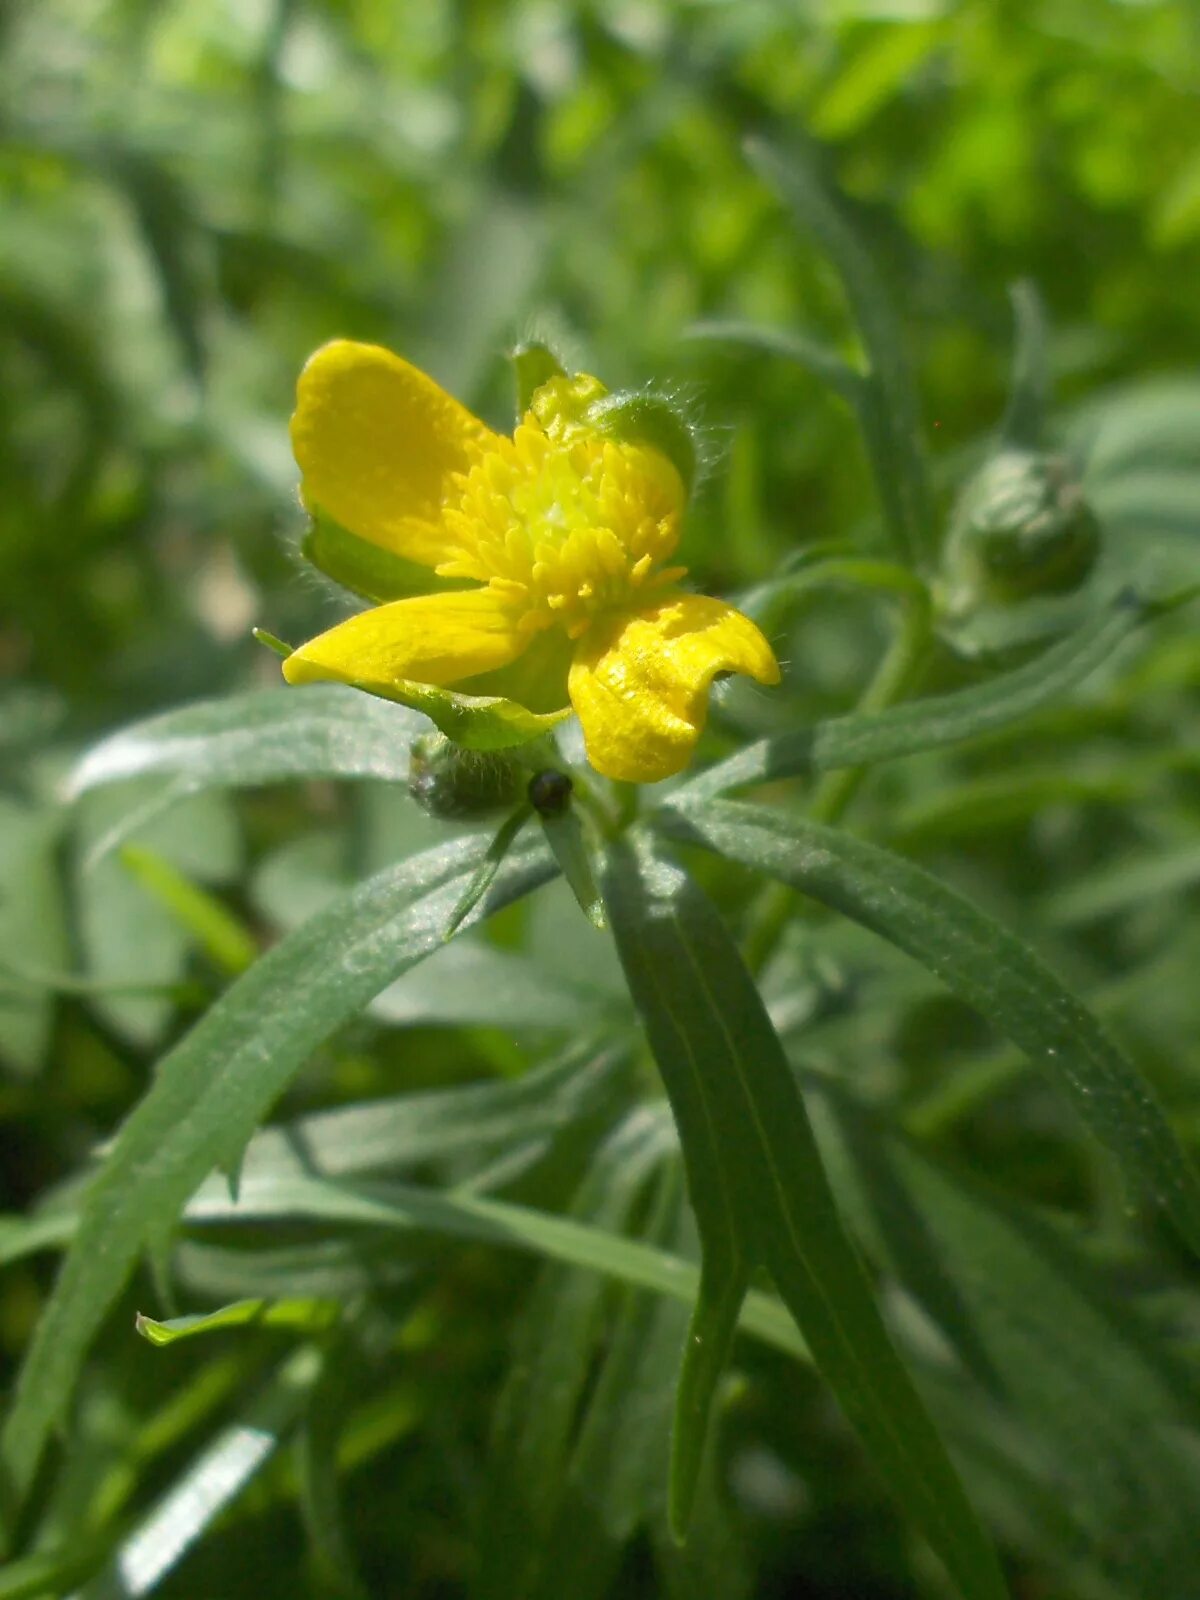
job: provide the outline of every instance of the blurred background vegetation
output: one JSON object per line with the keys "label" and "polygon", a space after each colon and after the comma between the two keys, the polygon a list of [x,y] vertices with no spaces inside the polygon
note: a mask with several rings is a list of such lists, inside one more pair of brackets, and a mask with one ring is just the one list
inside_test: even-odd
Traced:
{"label": "blurred background vegetation", "polygon": [[[84,873],[81,853],[113,820],[104,795],[69,821],[58,799],[63,774],[89,739],[147,712],[279,678],[250,626],[300,640],[346,607],[297,558],[302,522],[285,430],[296,374],[313,347],[338,334],[385,343],[426,368],[497,427],[512,421],[507,346],[546,331],[612,386],[664,383],[691,397],[704,423],[710,467],[692,516],[687,556],[698,581],[726,594],[760,581],[801,545],[868,532],[877,512],[859,439],[841,404],[799,369],[686,338],[697,320],[733,317],[849,340],[837,277],[743,160],[742,139],[755,131],[802,145],[846,202],[901,310],[946,496],[1002,413],[1011,349],[1009,283],[1031,277],[1047,302],[1060,427],[1092,464],[1110,539],[1153,533],[1192,566],[1200,525],[1200,139],[1200,10],[1165,0],[593,0],[9,0],[0,29],[0,946],[30,967],[150,985],[150,992],[0,995],[0,1150],[7,1212],[68,1176],[136,1098],[162,1048],[242,959],[237,946],[204,940],[115,857]],[[1186,909],[1097,882],[1090,904],[1072,884],[1130,849],[1166,853],[1159,892],[1200,876],[1196,773],[1163,766],[1196,733],[1200,656],[1184,627],[1135,668],[1160,697],[1140,720],[1126,678],[1093,715],[952,769],[939,757],[873,791],[877,833],[953,870],[1019,919],[1022,896],[1059,894],[1057,929],[1074,969],[1099,985],[1197,943]],[[459,1262],[427,1329],[411,1331],[415,1377],[359,1451],[381,1469],[353,1480],[352,1534],[371,1593],[453,1596],[470,1566],[469,1504],[504,1340],[532,1267],[483,1253]],[[812,1392],[782,1388],[768,1362],[736,1420],[738,1489],[766,1594],[877,1597],[926,1593],[871,1477]],[[439,834],[392,795],[365,784],[351,792],[202,797],[159,820],[146,842],[258,940],[294,923],[339,880]],[[514,1072],[557,1026],[447,1029],[455,1004],[425,993],[390,1025],[364,1024],[295,1091],[298,1105]],[[150,1352],[116,1319],[83,1394],[78,1466],[50,1525],[77,1531],[88,1491],[124,1462],[123,1507],[161,1485],[135,1456],[140,1420],[204,1367]],[[918,1094],[947,1066],[992,1041],[950,1002],[894,989],[899,1005],[824,1047],[878,1093]],[[286,1490],[242,1506],[164,1593],[293,1594],[333,1578],[313,1574]],[[1002,1187],[1070,1208],[1095,1180],[1035,1092],[992,1103],[989,1119],[952,1128],[951,1143]],[[839,598],[805,617],[805,680],[777,713],[752,698],[746,721],[844,709],[876,639],[874,606]],[[1164,980],[1126,1025],[1169,1093],[1197,1069],[1195,1001]],[[40,1259],[10,1268],[0,1295],[0,1348],[11,1364],[38,1315],[50,1268]],[[556,900],[540,948],[589,983],[598,958]],[[1069,1596],[1030,1541],[1024,1552],[1028,1597]],[[862,978],[854,940],[828,954],[832,987]],[[1068,774],[1053,764],[1066,737],[1087,741]],[[658,1593],[635,1560],[621,1594]]]}

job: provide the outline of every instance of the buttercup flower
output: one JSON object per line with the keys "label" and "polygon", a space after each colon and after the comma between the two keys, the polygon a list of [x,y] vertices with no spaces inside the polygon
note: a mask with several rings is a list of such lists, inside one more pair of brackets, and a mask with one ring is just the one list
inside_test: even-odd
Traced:
{"label": "buttercup flower", "polygon": [[554,377],[537,389],[512,438],[494,433],[425,375],[384,348],[338,340],[316,351],[301,373],[291,433],[306,508],[377,546],[432,570],[435,593],[390,601],[343,622],[297,649],[282,665],[290,683],[332,679],[398,699],[412,683],[509,697],[538,712],[571,707],[580,716],[589,762],[607,777],[653,783],[684,768],[704,725],[709,685],[719,671],[741,671],[768,685],[780,680],[775,656],[757,626],[729,605],[676,587],[686,569],[668,564],[678,542],[686,492],[679,471],[658,447],[602,428],[595,406],[607,393],[594,377]]}

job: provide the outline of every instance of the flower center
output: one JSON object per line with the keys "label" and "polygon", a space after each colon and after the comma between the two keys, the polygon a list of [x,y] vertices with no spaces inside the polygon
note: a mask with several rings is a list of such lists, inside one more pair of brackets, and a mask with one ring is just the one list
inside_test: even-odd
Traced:
{"label": "flower center", "polygon": [[477,579],[509,599],[530,635],[557,623],[574,639],[584,632],[597,614],[630,604],[637,591],[679,578],[685,569],[661,567],[678,542],[684,491],[678,473],[664,455],[653,447],[610,439],[578,423],[549,435],[529,414],[511,439],[502,438],[465,473],[458,474],[453,488],[462,496],[444,511],[444,526],[458,547],[436,569],[441,576]]}

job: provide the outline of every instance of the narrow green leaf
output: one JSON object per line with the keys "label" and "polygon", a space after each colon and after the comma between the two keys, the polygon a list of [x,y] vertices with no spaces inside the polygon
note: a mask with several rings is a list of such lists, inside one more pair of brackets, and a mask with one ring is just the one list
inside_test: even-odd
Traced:
{"label": "narrow green leaf", "polygon": [[836,392],[857,411],[862,403],[863,377],[833,350],[815,340],[788,330],[733,320],[717,320],[691,324],[686,331],[686,338],[700,341],[727,344],[734,347],[778,356],[805,368]]}
{"label": "narrow green leaf", "polygon": [[430,1090],[311,1113],[281,1126],[259,1130],[247,1147],[242,1168],[244,1180],[258,1183],[282,1176],[319,1174],[330,1177],[401,1171],[436,1161],[484,1161],[521,1140],[547,1135],[562,1127],[590,1120],[615,1107],[627,1093],[629,1047],[611,1043],[601,1047],[584,1040],[572,1042],[559,1056],[518,1078],[467,1084],[452,1089]]}
{"label": "narrow green leaf", "polygon": [[237,819],[227,796],[215,791],[188,795],[169,811],[148,815],[147,801],[158,790],[153,778],[134,780],[126,790],[114,787],[85,795],[75,812],[76,836],[73,891],[83,970],[88,979],[126,983],[133,977],[161,985],[160,995],[94,995],[92,1005],[108,1026],[146,1050],[155,1047],[164,1036],[174,1016],[170,995],[186,979],[194,937],[175,914],[133,877],[119,859],[99,853],[100,843],[132,815],[136,823],[135,840],[187,879],[206,884],[228,883],[241,867],[242,843]]}
{"label": "narrow green leaf", "polygon": [[[477,864],[483,841],[457,840],[387,869],[337,901],[271,950],[230,989],[162,1063],[151,1087],[122,1127],[84,1203],[80,1228],[30,1347],[0,1441],[3,1464],[18,1494],[30,1483],[47,1437],[69,1396],[83,1353],[138,1258],[168,1235],[187,1198],[211,1169],[236,1164],[261,1117],[314,1049],[400,972],[441,945],[441,930]],[[507,859],[489,896],[467,923],[530,891],[553,873],[539,841]]]}
{"label": "narrow green leaf", "polygon": [[458,905],[454,908],[443,935],[445,941],[451,939],[467,916],[485,894],[494,880],[499,868],[525,822],[531,814],[531,808],[524,803],[510,814],[501,825],[493,837],[483,858]]}
{"label": "narrow green leaf", "polygon": [[208,362],[205,309],[209,286],[200,258],[205,236],[193,208],[190,191],[166,165],[130,142],[101,141],[97,155],[129,200],[160,289],[163,310],[177,341],[191,377],[198,386],[203,386]]}
{"label": "narrow green leaf", "polygon": [[1043,913],[1057,926],[1071,926],[1118,914],[1149,900],[1162,903],[1163,898],[1179,896],[1200,882],[1200,843],[1193,840],[1169,848],[1153,851],[1122,851],[1119,859],[1080,877],[1042,902]]}
{"label": "narrow green leaf", "polygon": [[232,976],[245,971],[259,954],[256,942],[240,921],[214,896],[192,882],[158,852],[128,843],[121,847],[119,858],[134,878],[166,908],[179,924],[201,947],[217,967]]}
{"label": "narrow green leaf", "polygon": [[805,819],[741,803],[718,801],[661,813],[661,826],[673,837],[700,844],[754,870],[766,872],[871,929],[918,960],[1060,1083],[1082,1120],[1116,1158],[1131,1188],[1164,1209],[1193,1249],[1200,1253],[1200,1181],[1180,1148],[1153,1092],[1092,1014],[1020,939],[920,868],[887,851]]}
{"label": "narrow green leaf", "polygon": [[1001,435],[1006,445],[1032,450],[1043,448],[1050,389],[1047,348],[1047,330],[1044,306],[1035,284],[1029,280],[1019,280],[1009,290],[1014,314],[1015,330],[1013,365],[1008,405],[1001,427]]}
{"label": "narrow green leaf", "polygon": [[1031,662],[980,685],[951,694],[913,701],[883,712],[833,718],[796,733],[761,740],[686,782],[670,800],[690,803],[739,787],[786,777],[872,763],[945,746],[1001,731],[1041,707],[1055,702],[1103,663],[1157,609],[1126,593],[1066,639],[1050,647]]}
{"label": "narrow green leaf", "polygon": [[845,1191],[862,1236],[939,1326],[969,1370],[1019,1422],[1026,1456],[1047,1494],[1064,1502],[1084,1531],[1090,1558],[1130,1595],[1185,1594],[1194,1578],[1196,1493],[1186,1430],[1200,1422],[1196,1380],[1176,1363],[1117,1286],[1066,1232],[951,1175],[827,1088],[823,1093],[847,1179]]}
{"label": "narrow green leaf", "polygon": [[[242,1179],[260,1187],[280,1179],[309,1174],[342,1177],[398,1171],[438,1161],[484,1161],[519,1144],[548,1139],[561,1129],[606,1121],[627,1098],[628,1048],[616,1043],[601,1047],[583,1040],[521,1077],[408,1094],[314,1113],[256,1133],[246,1148],[241,1167]],[[46,1249],[65,1248],[78,1229],[83,1185],[59,1195],[55,1206],[21,1216],[0,1216],[0,1265]],[[194,1203],[202,1206],[213,1191],[222,1195],[227,1187],[222,1179],[209,1179],[198,1188]]]}
{"label": "narrow green leaf", "polygon": [[606,927],[603,901],[596,886],[583,826],[577,813],[572,807],[558,814],[542,813],[539,819],[556,861],[580,908],[593,926],[601,931]]}
{"label": "narrow green leaf", "polygon": [[61,812],[36,809],[0,793],[0,947],[8,957],[19,951],[22,964],[0,957],[0,973],[16,978],[17,983],[0,985],[0,1060],[21,1075],[36,1073],[50,1043],[54,1006],[49,986],[20,982],[28,968],[58,968],[70,960],[65,896],[58,859],[62,825]]}
{"label": "narrow green leaf", "polygon": [[136,1331],[155,1347],[165,1347],[196,1336],[247,1326],[291,1329],[306,1333],[319,1332],[333,1326],[341,1315],[342,1308],[337,1302],[308,1299],[273,1300],[261,1298],[242,1300],[208,1313],[186,1315],[160,1321],[138,1313],[135,1320]]}
{"label": "narrow green leaf", "polygon": [[[691,1332],[712,1339],[711,1353],[689,1358],[707,1368],[715,1364],[731,1320],[728,1299],[743,1292],[749,1273],[758,1266],[768,1270],[823,1375],[852,1421],[892,1492],[944,1561],[965,1596],[1001,1597],[1006,1591],[995,1556],[971,1509],[940,1439],[889,1339],[860,1260],[843,1230],[800,1096],[775,1031],[734,943],[710,902],[680,869],[650,856],[643,845],[615,847],[604,887],[618,947],[676,1116],[711,1291],[702,1317]],[[679,1415],[689,1454],[676,1450],[672,1521],[678,1526],[688,1509],[697,1463],[692,1419]],[[696,1382],[689,1397],[686,1367],[680,1396],[699,1399],[704,1386]]]}
{"label": "narrow green leaf", "polygon": [[[578,1593],[546,1546],[568,1489],[568,1472],[580,1408],[606,1326],[610,1295],[608,1283],[590,1273],[555,1265],[544,1269],[522,1314],[505,1383],[497,1403],[489,1451],[489,1463],[475,1543],[481,1554],[471,1591],[476,1600],[506,1600],[518,1594],[532,1599],[542,1593],[548,1559],[559,1593]],[[571,1215],[617,1236],[628,1231],[633,1211],[656,1169],[673,1148],[669,1128],[635,1111],[623,1120],[597,1151],[573,1201]],[[575,1523],[575,1538],[584,1540],[589,1568],[613,1561],[615,1544],[591,1517],[586,1524]]]}
{"label": "narrow green leaf", "polygon": [[859,414],[887,520],[903,552],[928,562],[934,554],[932,504],[925,453],[921,438],[916,388],[904,350],[901,328],[867,249],[839,205],[817,175],[810,159],[790,148],[786,157],[762,139],[747,140],[746,153],[753,167],[786,204],[800,228],[815,235],[840,275],[869,362],[869,381],[861,391]]}
{"label": "narrow green leaf", "polygon": [[[222,1183],[208,1182],[184,1211],[187,1224],[225,1227],[232,1223],[290,1219],[324,1226],[380,1228],[437,1235],[523,1251],[605,1274],[619,1282],[649,1289],[689,1305],[695,1300],[700,1275],[692,1262],[645,1243],[609,1233],[592,1225],[466,1191],[443,1193],[391,1182],[347,1183],[302,1176],[270,1177],[244,1181],[236,1201]],[[773,1347],[804,1362],[812,1358],[786,1309],[772,1296],[751,1290],[743,1306],[739,1327]]]}
{"label": "narrow green leaf", "polygon": [[76,1600],[133,1600],[152,1591],[264,1466],[296,1425],[321,1370],[321,1355],[314,1346],[304,1345],[288,1359],[237,1420],[219,1434],[121,1542],[104,1568],[78,1591]]}
{"label": "narrow green leaf", "polygon": [[158,775],[164,783],[95,842],[91,858],[106,854],[183,796],[210,788],[237,788],[314,778],[373,778],[402,782],[408,777],[408,744],[426,725],[415,714],[342,686],[324,685],[297,690],[258,691],[205,702],[159,715],[115,733],[88,751],[71,776],[69,794],[75,798],[93,789],[140,776]]}

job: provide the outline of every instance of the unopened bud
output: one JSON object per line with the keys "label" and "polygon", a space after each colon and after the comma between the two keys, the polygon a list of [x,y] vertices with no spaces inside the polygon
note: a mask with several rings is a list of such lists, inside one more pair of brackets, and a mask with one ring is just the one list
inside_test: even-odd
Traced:
{"label": "unopened bud", "polygon": [[1099,549],[1100,529],[1067,459],[1033,451],[1007,449],[992,457],[968,484],[955,510],[946,557],[952,610],[968,610],[981,601],[1008,605],[1034,595],[1060,594],[1078,587],[1090,573]]}
{"label": "unopened bud", "polygon": [[529,775],[508,752],[480,752],[462,748],[440,733],[419,736],[410,747],[408,788],[411,795],[426,812],[442,820],[460,820],[483,817],[513,804],[522,794]]}

